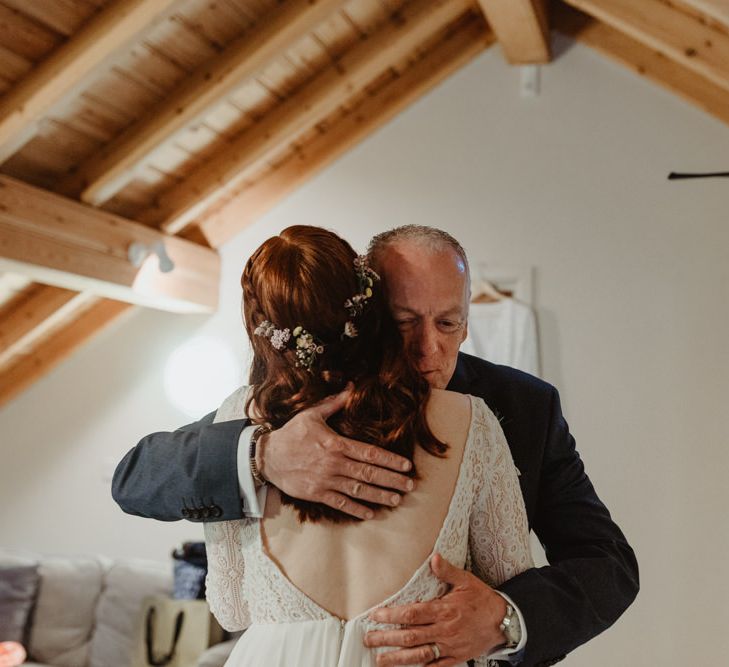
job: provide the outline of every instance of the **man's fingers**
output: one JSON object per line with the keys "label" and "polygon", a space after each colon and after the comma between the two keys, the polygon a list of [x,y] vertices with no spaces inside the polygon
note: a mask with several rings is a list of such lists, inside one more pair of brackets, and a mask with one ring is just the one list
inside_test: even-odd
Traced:
{"label": "man's fingers", "polygon": [[408,625],[422,625],[431,624],[441,620],[440,616],[443,606],[440,599],[430,601],[390,607],[384,607],[376,609],[369,614],[369,618],[377,623]]}
{"label": "man's fingers", "polygon": [[373,465],[378,467],[385,468],[400,472],[408,472],[412,467],[411,462],[407,459],[377,446],[367,444],[350,439],[343,438],[343,452],[348,458]]}
{"label": "man's fingers", "polygon": [[372,631],[367,633],[364,640],[365,645],[369,647],[377,647],[384,646],[410,648],[433,642],[433,633],[432,626],[418,626],[401,629]]}
{"label": "man's fingers", "polygon": [[347,495],[333,491],[326,492],[320,502],[330,507],[341,511],[349,515],[362,520],[370,519],[374,517],[374,512],[368,508],[353,501]]}
{"label": "man's fingers", "polygon": [[311,410],[317,412],[322,419],[326,421],[330,417],[344,408],[350,396],[352,390],[352,386],[348,385],[346,389],[339,393],[327,397],[319,403],[311,408]]}
{"label": "man's fingers", "polygon": [[335,486],[336,490],[356,500],[364,500],[379,505],[394,507],[398,505],[401,501],[402,496],[398,493],[367,484],[362,482],[343,477],[340,477],[335,479]]}
{"label": "man's fingers", "polygon": [[446,583],[456,586],[463,583],[464,576],[464,570],[458,568],[454,566],[448,561],[442,557],[439,553],[435,553],[431,559],[431,569],[437,578]]}
{"label": "man's fingers", "polygon": [[404,649],[378,654],[376,660],[377,667],[384,667],[397,665],[431,664],[436,658],[436,654],[432,645],[424,645],[414,648]]}
{"label": "man's fingers", "polygon": [[370,485],[396,490],[405,493],[414,489],[414,481],[408,477],[370,464],[351,461],[344,461],[338,474],[351,480],[363,482]]}

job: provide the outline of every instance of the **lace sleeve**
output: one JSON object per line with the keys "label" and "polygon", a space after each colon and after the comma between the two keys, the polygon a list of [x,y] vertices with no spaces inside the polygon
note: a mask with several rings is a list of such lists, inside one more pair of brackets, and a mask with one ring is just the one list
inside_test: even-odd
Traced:
{"label": "lace sleeve", "polygon": [[[482,401],[477,401],[474,407],[474,434],[476,439],[474,451],[475,494],[469,521],[469,558],[471,571],[482,580],[494,587],[534,566],[529,545],[529,531],[527,517],[516,469],[499,422]],[[479,656],[475,661],[476,667],[496,664],[485,656]]]}
{"label": "lace sleeve", "polygon": [[475,407],[475,424],[474,471],[477,475],[474,498],[469,521],[469,553],[473,573],[492,586],[496,586],[533,566],[530,550],[528,521],[515,467],[501,427],[495,416],[481,401],[477,401]]}
{"label": "lace sleeve", "polygon": [[208,571],[206,579],[206,597],[212,613],[223,628],[231,632],[245,629],[250,623],[248,605],[243,596],[244,560],[242,549],[241,533],[242,521],[234,520],[204,524],[204,530],[208,564]]}

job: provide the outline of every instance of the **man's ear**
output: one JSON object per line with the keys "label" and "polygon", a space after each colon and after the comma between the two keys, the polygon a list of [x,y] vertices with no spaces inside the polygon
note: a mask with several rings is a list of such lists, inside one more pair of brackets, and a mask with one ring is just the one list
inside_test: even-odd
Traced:
{"label": "man's ear", "polygon": [[466,339],[468,334],[468,319],[466,319],[464,323],[461,341],[460,340],[461,345]]}

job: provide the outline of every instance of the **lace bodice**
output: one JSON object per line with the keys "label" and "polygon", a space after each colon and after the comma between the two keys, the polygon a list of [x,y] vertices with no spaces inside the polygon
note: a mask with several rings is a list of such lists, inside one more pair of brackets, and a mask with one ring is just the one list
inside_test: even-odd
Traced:
{"label": "lace bodice", "polygon": [[[471,397],[471,422],[458,477],[448,511],[433,549],[456,566],[467,568],[488,584],[496,586],[533,566],[529,546],[528,523],[515,467],[498,420],[481,399]],[[207,598],[213,613],[223,627],[229,631],[242,630],[250,625],[331,619],[332,615],[292,584],[264,551],[259,522],[256,518],[204,524],[208,559]],[[376,606],[392,606],[437,598],[445,593],[446,586],[431,573],[428,557],[401,589]],[[216,422],[239,417],[244,402],[238,392],[225,402],[216,415]],[[367,619],[368,610],[357,616],[368,630],[387,627]],[[475,662],[480,666],[489,664],[484,657]]]}

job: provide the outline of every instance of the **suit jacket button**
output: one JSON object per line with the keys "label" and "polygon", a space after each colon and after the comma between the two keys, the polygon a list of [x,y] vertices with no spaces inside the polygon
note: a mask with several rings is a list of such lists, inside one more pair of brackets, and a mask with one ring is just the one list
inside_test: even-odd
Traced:
{"label": "suit jacket button", "polygon": [[210,510],[210,516],[214,518],[218,518],[222,516],[223,512],[221,508],[217,505],[213,505]]}
{"label": "suit jacket button", "polygon": [[189,518],[190,516],[190,511],[188,508],[184,508],[181,510],[181,514],[183,518]]}
{"label": "suit jacket button", "polygon": [[209,518],[210,514],[210,510],[208,507],[204,507],[200,512],[201,513],[201,517],[205,519],[205,518]]}
{"label": "suit jacket button", "polygon": [[194,509],[190,511],[191,517],[191,518],[195,520],[199,520],[201,517],[201,511],[198,509]]}

